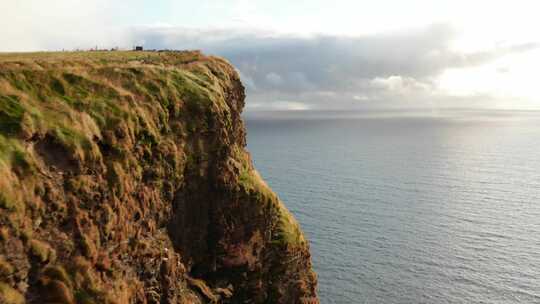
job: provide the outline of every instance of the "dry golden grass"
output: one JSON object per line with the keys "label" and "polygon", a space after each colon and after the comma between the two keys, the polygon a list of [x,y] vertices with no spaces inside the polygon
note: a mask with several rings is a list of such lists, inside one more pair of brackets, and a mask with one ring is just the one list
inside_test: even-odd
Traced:
{"label": "dry golden grass", "polygon": [[[236,71],[222,59],[204,56],[199,52],[147,52],[116,51],[112,52],[0,53],[0,187],[0,224],[0,239],[18,239],[32,262],[51,266],[43,271],[42,285],[58,292],[54,294],[55,302],[75,300],[80,303],[127,303],[139,286],[117,272],[128,267],[120,263],[103,267],[115,277],[104,280],[94,264],[104,252],[132,250],[132,259],[144,252],[156,258],[160,245],[134,246],[129,242],[120,242],[120,247],[109,247],[113,243],[130,238],[137,239],[142,230],[153,233],[163,225],[176,191],[190,179],[202,178],[211,181],[209,164],[231,158],[237,170],[228,170],[227,183],[252,213],[270,219],[261,221],[259,229],[267,229],[270,243],[281,249],[305,249],[306,242],[297,222],[255,170],[244,148],[244,134],[239,116],[243,102],[243,91]],[[9,285],[0,285],[0,297],[3,293],[16,303],[18,297]],[[69,228],[64,224],[69,222],[72,235],[54,232],[55,227]],[[51,235],[65,236],[59,241]],[[0,271],[9,272],[9,267],[5,266]],[[133,290],[126,291],[128,283]]]}

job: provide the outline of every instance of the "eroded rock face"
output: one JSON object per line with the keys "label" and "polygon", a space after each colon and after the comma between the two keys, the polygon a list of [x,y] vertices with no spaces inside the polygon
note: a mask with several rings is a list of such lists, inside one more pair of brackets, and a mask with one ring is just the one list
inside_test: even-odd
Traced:
{"label": "eroded rock face", "polygon": [[147,53],[143,52],[57,53],[0,56],[0,303],[318,303],[316,295],[316,276],[312,270],[308,244],[293,217],[257,173],[245,149],[246,137],[240,114],[244,105],[244,89],[235,70],[224,60],[192,52]]}

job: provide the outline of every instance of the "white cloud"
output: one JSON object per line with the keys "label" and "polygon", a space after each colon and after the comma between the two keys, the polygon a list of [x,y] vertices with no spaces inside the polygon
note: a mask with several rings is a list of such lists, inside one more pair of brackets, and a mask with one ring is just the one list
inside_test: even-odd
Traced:
{"label": "white cloud", "polygon": [[393,75],[386,78],[377,77],[370,81],[371,86],[376,89],[384,90],[389,91],[393,93],[402,95],[411,93],[415,93],[420,91],[424,92],[428,92],[433,89],[430,84],[421,82],[411,77],[405,77]]}
{"label": "white cloud", "polygon": [[311,109],[311,106],[305,103],[292,101],[272,101],[268,102],[258,102],[248,103],[246,107],[246,111],[255,110],[260,110],[281,111],[300,111],[307,110]]}
{"label": "white cloud", "polygon": [[505,99],[508,107],[512,107],[513,100],[529,100],[527,107],[540,107],[540,93],[537,82],[537,72],[540,68],[540,50],[535,50],[527,53],[519,53],[503,57],[488,64],[476,67],[447,69],[437,80],[437,86],[443,94],[454,96],[469,96],[481,94],[485,95],[489,94],[500,99]]}

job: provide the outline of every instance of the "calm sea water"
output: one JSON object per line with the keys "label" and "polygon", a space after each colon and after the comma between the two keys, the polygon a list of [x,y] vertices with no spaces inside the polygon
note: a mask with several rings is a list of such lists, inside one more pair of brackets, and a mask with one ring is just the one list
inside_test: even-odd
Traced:
{"label": "calm sea water", "polygon": [[394,113],[347,115],[301,114],[287,115],[276,113],[269,115],[247,116],[248,146],[258,170],[297,217],[311,242],[314,266],[319,276],[319,292],[322,303],[540,303],[540,114],[535,112],[465,112],[422,115],[398,115]]}

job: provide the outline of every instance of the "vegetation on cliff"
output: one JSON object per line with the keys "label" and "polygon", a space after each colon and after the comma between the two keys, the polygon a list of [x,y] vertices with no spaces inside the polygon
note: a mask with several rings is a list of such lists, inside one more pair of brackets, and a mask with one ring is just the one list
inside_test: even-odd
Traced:
{"label": "vegetation on cliff", "polygon": [[194,52],[77,52],[65,53],[3,54],[0,60],[0,302],[19,303],[316,303],[316,277],[312,271],[308,245],[296,221],[256,172],[245,148],[245,131],[240,116],[244,101],[244,91],[236,71],[224,60]]}

